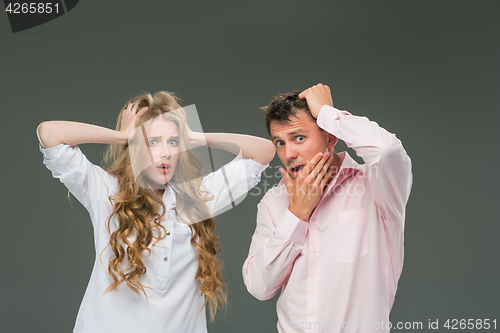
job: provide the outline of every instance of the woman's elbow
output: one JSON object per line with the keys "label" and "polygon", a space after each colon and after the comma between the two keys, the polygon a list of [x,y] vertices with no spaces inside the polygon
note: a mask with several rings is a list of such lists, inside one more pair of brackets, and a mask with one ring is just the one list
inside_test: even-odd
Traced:
{"label": "woman's elbow", "polygon": [[51,134],[53,133],[52,122],[50,121],[45,121],[41,123],[37,127],[36,131],[38,139],[43,148],[50,148],[54,147],[58,145],[56,141]]}
{"label": "woman's elbow", "polygon": [[263,165],[269,164],[273,159],[275,155],[275,150],[274,146],[271,141],[268,141],[255,161],[258,162]]}

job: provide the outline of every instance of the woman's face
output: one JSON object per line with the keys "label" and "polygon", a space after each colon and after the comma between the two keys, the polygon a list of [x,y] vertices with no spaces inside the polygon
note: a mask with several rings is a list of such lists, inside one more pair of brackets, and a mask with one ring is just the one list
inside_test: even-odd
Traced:
{"label": "woman's face", "polygon": [[[151,185],[155,188],[163,188],[174,176],[179,158],[179,140],[178,127],[174,122],[165,120],[160,116],[150,122],[149,126],[145,126],[147,136],[148,144],[142,146],[140,155],[144,162],[147,166],[144,170],[144,174]],[[145,141],[144,135],[141,139]]]}

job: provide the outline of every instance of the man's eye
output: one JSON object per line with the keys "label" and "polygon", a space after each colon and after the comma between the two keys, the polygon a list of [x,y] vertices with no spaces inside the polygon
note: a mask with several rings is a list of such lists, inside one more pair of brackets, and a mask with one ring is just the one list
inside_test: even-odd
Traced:
{"label": "man's eye", "polygon": [[276,146],[278,146],[279,147],[284,145],[284,142],[282,141],[278,141],[277,143],[276,141]]}
{"label": "man's eye", "polygon": [[169,145],[176,146],[178,145],[178,141],[176,140],[169,140]]}
{"label": "man's eye", "polygon": [[297,142],[301,142],[305,140],[305,137],[303,136],[297,136],[296,140]]}

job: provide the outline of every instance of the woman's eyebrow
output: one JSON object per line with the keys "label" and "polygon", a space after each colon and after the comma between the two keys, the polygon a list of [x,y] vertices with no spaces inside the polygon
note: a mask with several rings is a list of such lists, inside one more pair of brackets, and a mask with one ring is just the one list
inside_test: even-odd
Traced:
{"label": "woman's eyebrow", "polygon": [[[149,136],[148,139],[151,140],[153,139],[156,140],[162,139],[162,136]],[[173,139],[177,139],[178,141],[179,137],[177,136],[169,136],[171,137],[167,137],[167,140]]]}

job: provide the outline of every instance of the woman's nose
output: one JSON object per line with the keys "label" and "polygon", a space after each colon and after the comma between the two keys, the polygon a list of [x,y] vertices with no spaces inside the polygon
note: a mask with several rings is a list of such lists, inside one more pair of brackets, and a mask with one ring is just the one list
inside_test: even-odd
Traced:
{"label": "woman's nose", "polygon": [[169,159],[171,157],[171,153],[169,148],[167,144],[166,146],[162,146],[160,155],[160,159]]}

